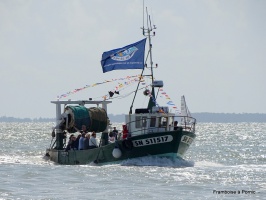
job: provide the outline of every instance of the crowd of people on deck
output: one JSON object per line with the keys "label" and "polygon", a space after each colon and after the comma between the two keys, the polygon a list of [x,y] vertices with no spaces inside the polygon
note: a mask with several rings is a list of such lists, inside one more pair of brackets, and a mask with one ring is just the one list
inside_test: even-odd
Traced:
{"label": "crowd of people on deck", "polygon": [[[84,125],[82,125],[82,130],[75,129],[79,132],[77,138],[74,134],[70,135],[69,140],[68,142],[65,150],[67,151],[72,149],[73,150],[85,150],[89,149],[98,148],[99,146],[96,138],[96,134],[94,131],[90,133],[87,130],[86,126]],[[126,125],[122,125],[122,131],[120,132],[115,128],[117,127],[113,127],[113,129],[108,135],[108,139],[109,143],[113,143],[117,140],[123,140],[130,136]],[[173,128],[174,130],[178,130],[179,129],[178,125],[178,121],[174,121],[173,124]]]}
{"label": "crowd of people on deck", "polygon": [[[84,150],[96,148],[99,146],[96,138],[96,134],[94,131],[90,133],[87,130],[85,125],[82,125],[82,130],[81,130],[76,129],[79,133],[77,137],[73,134],[72,133],[69,137],[69,141],[68,142],[65,150],[67,151],[72,150]],[[127,126],[123,124],[123,128],[122,132],[118,132],[118,131],[115,126],[113,129],[109,134],[109,142],[113,143],[114,142],[117,140],[119,140],[127,138],[127,132],[128,134]]]}
{"label": "crowd of people on deck", "polygon": [[73,149],[76,150],[83,150],[97,148],[98,146],[98,144],[96,138],[96,134],[94,131],[90,134],[86,129],[86,127],[84,124],[82,127],[82,130],[76,130],[80,133],[79,134],[77,137],[73,134],[70,135],[68,143],[66,147],[66,151]]}
{"label": "crowd of people on deck", "polygon": [[[96,134],[94,131],[90,133],[87,130],[86,126],[84,125],[82,125],[82,130],[75,129],[79,132],[79,133],[77,137],[73,134],[71,134],[65,150],[67,151],[72,149],[73,150],[85,150],[89,149],[98,148],[99,146],[96,138]],[[108,135],[108,140],[110,143],[114,143],[117,140],[122,140],[128,138],[126,137],[130,137],[128,134],[128,130],[126,125],[122,125],[122,131],[120,132],[115,128],[117,127],[113,127],[113,129]],[[174,124],[174,130],[178,130],[178,121],[174,121],[173,126]]]}

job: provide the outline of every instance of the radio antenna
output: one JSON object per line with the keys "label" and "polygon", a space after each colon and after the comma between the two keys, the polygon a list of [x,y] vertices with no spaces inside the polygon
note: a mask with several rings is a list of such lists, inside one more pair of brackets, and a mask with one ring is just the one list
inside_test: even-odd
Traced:
{"label": "radio antenna", "polygon": [[143,35],[145,35],[144,26],[144,1],[146,0],[143,0]]}

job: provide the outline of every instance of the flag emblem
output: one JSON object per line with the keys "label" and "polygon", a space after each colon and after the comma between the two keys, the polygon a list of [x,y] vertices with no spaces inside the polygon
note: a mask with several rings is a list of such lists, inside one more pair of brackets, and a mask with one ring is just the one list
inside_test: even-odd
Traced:
{"label": "flag emblem", "polygon": [[132,56],[133,58],[134,54],[138,49],[136,47],[132,47],[128,49],[127,49],[112,56],[111,57],[112,60],[119,61],[124,61],[129,60]]}
{"label": "flag emblem", "polygon": [[103,73],[114,70],[135,69],[144,69],[144,58],[145,50],[146,38],[142,40],[124,47],[108,51],[103,53],[102,55],[101,64],[103,71]]}

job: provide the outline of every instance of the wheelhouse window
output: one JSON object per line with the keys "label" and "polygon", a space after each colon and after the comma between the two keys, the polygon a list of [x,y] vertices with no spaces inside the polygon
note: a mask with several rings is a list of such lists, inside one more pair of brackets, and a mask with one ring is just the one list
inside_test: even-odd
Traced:
{"label": "wheelhouse window", "polygon": [[135,121],[135,127],[137,128],[141,128],[141,117],[140,116],[136,116]]}
{"label": "wheelhouse window", "polygon": [[174,124],[174,118],[173,117],[169,117],[169,126],[173,126]]}
{"label": "wheelhouse window", "polygon": [[168,118],[166,117],[161,117],[160,122],[161,127],[166,127],[167,126],[167,122]]}
{"label": "wheelhouse window", "polygon": [[147,125],[147,117],[142,117],[142,127],[146,127]]}
{"label": "wheelhouse window", "polygon": [[135,120],[136,122],[135,123],[135,127],[138,128],[146,127],[147,125],[147,117],[136,116]]}
{"label": "wheelhouse window", "polygon": [[155,127],[156,125],[156,117],[154,116],[153,115],[150,119],[150,127]]}

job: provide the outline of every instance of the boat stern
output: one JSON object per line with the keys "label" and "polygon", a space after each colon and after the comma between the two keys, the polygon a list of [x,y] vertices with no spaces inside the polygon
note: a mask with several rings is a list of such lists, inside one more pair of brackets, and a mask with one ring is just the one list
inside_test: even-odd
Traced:
{"label": "boat stern", "polygon": [[50,159],[48,160],[54,161],[52,162],[58,163],[59,159],[58,161],[59,156],[57,155],[59,155],[59,151],[54,149],[46,149],[46,154],[44,155]]}

